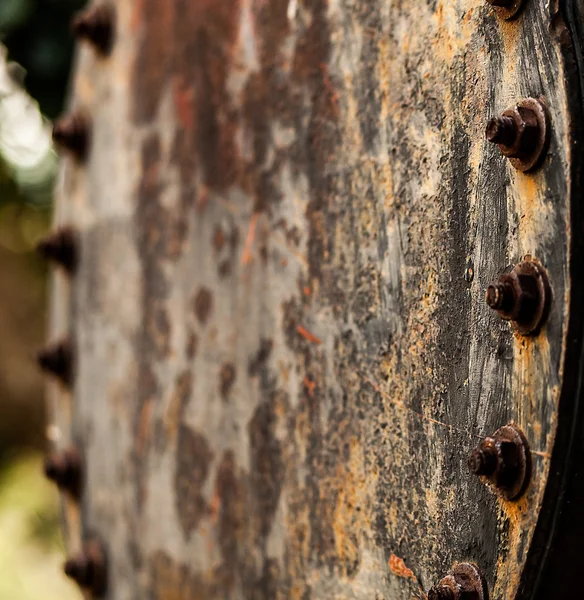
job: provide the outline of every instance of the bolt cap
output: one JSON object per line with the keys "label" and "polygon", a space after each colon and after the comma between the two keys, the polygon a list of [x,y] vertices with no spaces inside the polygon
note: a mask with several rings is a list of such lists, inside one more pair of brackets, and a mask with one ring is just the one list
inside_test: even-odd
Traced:
{"label": "bolt cap", "polygon": [[84,546],[82,552],[75,556],[68,558],[64,565],[64,571],[67,576],[73,580],[81,587],[89,590],[94,597],[100,597],[105,595],[107,584],[107,567],[105,553],[101,543],[94,539],[87,542]]}
{"label": "bolt cap", "polygon": [[106,55],[110,53],[113,45],[115,24],[115,10],[110,4],[93,6],[83,11],[74,17],[71,26],[74,35],[81,39],[87,40],[96,50],[100,55]]}
{"label": "bolt cap", "polygon": [[68,337],[51,344],[40,350],[37,354],[37,361],[41,369],[57,377],[61,382],[67,386],[71,385],[73,380],[74,362],[74,354],[73,345],[70,338]]}
{"label": "bolt cap", "polygon": [[468,461],[469,469],[473,474],[483,477],[496,493],[507,500],[516,500],[524,493],[529,483],[531,472],[531,456],[527,440],[519,428],[514,423],[499,428],[492,436],[485,438],[481,444],[471,452]]}
{"label": "bolt cap", "polygon": [[86,158],[89,145],[90,131],[91,127],[89,118],[86,114],[80,111],[76,111],[68,115],[66,115],[55,122],[53,126],[52,138],[55,145],[69,152],[75,158],[79,161],[83,161]]}
{"label": "bolt cap", "polygon": [[37,251],[44,259],[52,261],[61,266],[69,273],[73,273],[77,265],[78,246],[77,237],[73,228],[69,226],[63,226],[51,233],[37,244]]}
{"label": "bolt cap", "polygon": [[496,310],[502,319],[510,321],[514,329],[524,335],[537,334],[548,317],[551,303],[551,289],[546,271],[541,264],[530,256],[525,256],[523,261],[518,264],[510,271],[501,275],[498,280],[488,287],[485,294],[486,303],[491,309]]}
{"label": "bolt cap", "polygon": [[549,121],[548,112],[542,101],[534,98],[528,98],[521,100],[498,116],[494,117],[488,122],[485,132],[486,139],[490,142],[498,145],[502,154],[508,158],[514,168],[523,172],[532,171],[540,165],[549,145]]}

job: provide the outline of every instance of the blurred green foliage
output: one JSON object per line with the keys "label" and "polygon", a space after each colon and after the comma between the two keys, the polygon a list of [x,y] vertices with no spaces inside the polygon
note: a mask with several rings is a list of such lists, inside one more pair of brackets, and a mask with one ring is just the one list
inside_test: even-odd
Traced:
{"label": "blurred green foliage", "polygon": [[5,463],[0,473],[0,555],[0,600],[73,600],[80,597],[78,590],[64,576],[61,571],[64,547],[58,526],[57,492],[47,481],[40,477],[41,461],[37,455],[18,454]]}
{"label": "blurred green foliage", "polygon": [[74,40],[71,34],[69,25],[72,15],[85,4],[85,0],[0,0],[0,39],[8,49],[10,59],[21,65],[26,72],[25,86],[30,95],[38,101],[42,112],[51,119],[56,117],[62,110],[71,68],[71,58],[74,47]]}
{"label": "blurred green foliage", "polygon": [[[46,268],[34,253],[34,245],[49,227],[53,186],[57,167],[57,159],[48,142],[48,125],[39,115],[36,105],[27,101],[10,103],[10,98],[0,95],[0,329],[4,333],[0,338],[0,472],[0,600],[71,600],[80,598],[79,591],[63,575],[64,546],[59,526],[57,489],[42,476],[42,450],[46,447],[44,404],[42,396],[43,382],[33,359],[36,349],[43,344],[46,295]],[[85,4],[85,0],[0,0],[0,41],[8,48],[8,59],[15,62],[10,73],[38,103],[38,107],[46,118],[53,119],[61,113],[67,94],[74,44],[69,28],[71,16]],[[35,143],[44,139],[44,147]]]}

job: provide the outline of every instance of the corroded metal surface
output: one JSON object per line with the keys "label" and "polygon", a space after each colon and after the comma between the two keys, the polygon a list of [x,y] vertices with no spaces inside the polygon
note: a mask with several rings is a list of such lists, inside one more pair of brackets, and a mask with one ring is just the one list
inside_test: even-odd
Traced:
{"label": "corroded metal surface", "polygon": [[[81,48],[73,103],[92,115],[93,133],[86,166],[65,161],[56,221],[72,223],[80,230],[81,258],[71,286],[59,274],[53,320],[55,337],[71,329],[79,354],[73,398],[55,388],[51,396],[61,441],[80,444],[88,466],[81,512],[69,501],[66,510],[72,549],[80,548],[82,535],[98,532],[108,549],[111,599],[424,599],[427,590],[459,561],[475,563],[485,575],[492,600],[516,598],[545,491],[557,422],[568,323],[570,215],[572,196],[569,46],[559,15],[544,3],[529,0],[519,19],[503,22],[489,5],[469,0],[416,3],[345,0],[125,0],[117,2],[117,42],[108,59]],[[548,321],[538,336],[522,337],[489,310],[483,298],[487,285],[529,253],[548,271],[554,295]],[[532,451],[532,483],[517,503],[498,498],[467,471],[467,455],[486,436],[512,420],[523,430]],[[530,175],[517,172],[483,136],[487,121],[522,97],[539,97],[549,108],[551,143],[542,167]]]}

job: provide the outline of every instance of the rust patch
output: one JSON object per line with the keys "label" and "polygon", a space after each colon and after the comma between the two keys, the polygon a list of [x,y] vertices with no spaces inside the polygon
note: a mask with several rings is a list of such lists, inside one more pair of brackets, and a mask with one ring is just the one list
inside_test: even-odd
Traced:
{"label": "rust patch", "polygon": [[212,311],[213,299],[211,291],[205,287],[201,287],[194,298],[193,305],[195,314],[198,320],[202,325],[206,324]]}
{"label": "rust patch", "polygon": [[231,274],[232,270],[232,259],[225,259],[219,263],[217,270],[219,277],[223,279]]}
{"label": "rust patch", "polygon": [[173,26],[175,15],[175,4],[167,1],[162,7],[157,0],[141,0],[134,14],[134,22],[141,25],[140,35],[141,41],[134,69],[133,79],[134,93],[134,119],[139,123],[149,122],[155,117],[159,102],[168,77],[171,72],[172,56],[169,52],[169,40],[173,39]]}
{"label": "rust patch", "polygon": [[303,384],[305,387],[310,398],[314,398],[315,390],[316,386],[316,382],[310,380],[308,376],[305,376],[303,380]]}
{"label": "rust patch", "polygon": [[211,188],[224,189],[233,182],[238,171],[238,158],[234,139],[236,128],[236,113],[232,107],[227,87],[227,77],[232,68],[240,15],[240,0],[228,0],[218,3],[211,0],[197,0],[193,2],[167,2],[162,9],[157,0],[143,0],[137,17],[140,24],[140,44],[132,75],[134,102],[134,119],[139,123],[154,121],[165,89],[171,88],[177,117],[182,129],[189,136],[178,134],[176,158],[178,162],[195,162],[203,167],[205,184]]}
{"label": "rust patch", "polygon": [[260,342],[260,347],[248,364],[248,373],[250,377],[256,376],[260,371],[269,358],[273,348],[273,341],[270,339],[262,339]]}
{"label": "rust patch", "polygon": [[216,225],[213,236],[213,247],[217,253],[222,250],[226,243],[226,237],[224,232],[220,225]]}
{"label": "rust patch", "polygon": [[221,396],[223,401],[227,401],[232,387],[235,381],[236,377],[236,366],[232,363],[224,363],[220,369],[219,378],[219,388]]}
{"label": "rust patch", "polygon": [[392,553],[388,561],[388,565],[392,573],[400,577],[412,579],[416,579],[416,578],[412,570],[407,567],[404,560]]}
{"label": "rust patch", "polygon": [[176,468],[174,480],[175,500],[175,505],[181,527],[186,540],[209,511],[207,503],[203,495],[203,487],[208,476],[213,454],[205,437],[191,428],[181,423],[178,429],[178,441],[176,453]]}
{"label": "rust patch", "polygon": [[277,419],[277,400],[273,399],[259,404],[248,427],[248,431],[250,438],[251,471],[249,476],[251,487],[255,496],[255,513],[260,522],[259,531],[260,536],[265,540],[269,534],[272,524],[273,518],[277,508],[284,479],[284,466],[281,443],[276,436],[275,431]]}
{"label": "rust patch", "polygon": [[146,448],[149,436],[153,405],[153,400],[150,399],[144,403],[141,410],[139,422],[138,435],[136,439],[136,453],[139,458],[142,458]]}
{"label": "rust patch", "polygon": [[173,97],[178,120],[187,133],[192,133],[194,122],[192,110],[192,106],[194,99],[194,90],[189,85],[188,81],[181,75],[176,75],[173,81]]}
{"label": "rust patch", "polygon": [[188,565],[175,561],[163,551],[157,551],[150,557],[148,570],[151,580],[150,589],[154,600],[205,600],[215,597],[216,591],[211,583],[191,574]]}
{"label": "rust patch", "polygon": [[237,469],[233,452],[227,450],[223,456],[217,472],[215,487],[215,493],[219,502],[218,521],[218,532],[219,546],[223,563],[219,571],[222,584],[226,589],[232,589],[235,584],[237,573],[240,568],[241,556],[245,555],[244,544],[246,506],[243,486],[237,474]]}
{"label": "rust patch", "polygon": [[180,422],[182,421],[184,410],[191,398],[193,386],[193,378],[192,373],[188,370],[184,370],[176,379],[175,385],[172,396],[167,409],[164,415],[164,429],[167,439],[174,439]]}

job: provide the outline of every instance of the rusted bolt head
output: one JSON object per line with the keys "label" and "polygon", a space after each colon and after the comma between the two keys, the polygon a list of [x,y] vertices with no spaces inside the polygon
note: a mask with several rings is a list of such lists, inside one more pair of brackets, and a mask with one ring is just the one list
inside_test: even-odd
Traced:
{"label": "rusted bolt head", "polygon": [[508,500],[515,500],[523,494],[529,482],[531,467],[529,446],[525,437],[519,428],[512,423],[499,429],[491,436],[485,438],[479,446],[472,451],[468,459],[468,465],[471,472],[478,476],[484,477],[497,493]]}
{"label": "rusted bolt head", "polygon": [[105,553],[100,542],[96,540],[91,540],[85,544],[81,553],[75,556],[70,558],[65,562],[64,569],[65,574],[74,581],[81,587],[90,591],[93,596],[100,597],[104,595],[107,587],[107,573]]}
{"label": "rusted bolt head", "polygon": [[49,455],[45,460],[44,467],[44,471],[47,478],[56,483],[58,487],[76,497],[80,496],[82,481],[82,459],[78,449],[71,447]]}
{"label": "rusted bolt head", "polygon": [[41,369],[55,376],[63,383],[68,386],[72,384],[74,373],[74,350],[71,338],[67,337],[51,344],[40,350],[37,355],[37,361]]}
{"label": "rusted bolt head", "polygon": [[95,47],[100,54],[105,55],[110,53],[113,43],[115,24],[115,12],[113,6],[102,4],[88,8],[75,16],[72,22],[72,30],[77,37],[86,40]]}
{"label": "rusted bolt head", "polygon": [[498,313],[501,318],[511,321],[514,328],[520,333],[525,335],[537,333],[548,317],[551,301],[551,290],[546,272],[541,264],[530,256],[526,256],[523,261],[516,265],[512,270],[501,275],[497,281],[488,286],[485,296],[487,305]]}
{"label": "rusted bolt head", "polygon": [[459,563],[453,570],[428,592],[428,600],[488,600],[488,595],[486,583],[480,571],[474,564],[468,563]]}
{"label": "rusted bolt head", "polygon": [[73,228],[69,226],[63,226],[52,232],[37,244],[37,250],[42,257],[61,265],[68,273],[72,273],[76,270],[78,255],[78,247],[77,236]]}
{"label": "rusted bolt head", "polygon": [[88,117],[83,111],[76,111],[67,115],[55,122],[52,135],[53,141],[56,145],[64,149],[74,156],[77,160],[81,161],[85,159],[87,154],[89,144],[91,125]]}
{"label": "rusted bolt head", "polygon": [[487,124],[485,132],[486,139],[490,142],[498,145],[501,151],[510,161],[513,166],[520,171],[526,172],[535,169],[540,163],[547,149],[549,137],[549,131],[547,111],[542,102],[533,98],[528,98],[520,101],[514,106],[508,109],[498,116],[493,117]]}

